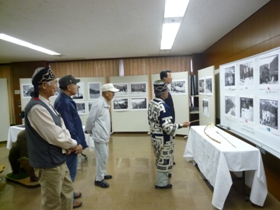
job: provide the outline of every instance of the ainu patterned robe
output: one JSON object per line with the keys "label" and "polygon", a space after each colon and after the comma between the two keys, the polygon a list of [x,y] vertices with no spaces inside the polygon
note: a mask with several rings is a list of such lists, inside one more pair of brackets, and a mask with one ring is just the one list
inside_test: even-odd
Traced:
{"label": "ainu patterned robe", "polygon": [[173,158],[174,144],[173,139],[179,126],[178,124],[173,124],[171,112],[169,107],[161,98],[155,98],[149,102],[148,115],[148,119],[150,127],[150,132],[152,144],[154,149],[154,153],[156,160],[155,165],[156,163],[156,168],[158,172],[169,172],[172,170],[173,162]]}

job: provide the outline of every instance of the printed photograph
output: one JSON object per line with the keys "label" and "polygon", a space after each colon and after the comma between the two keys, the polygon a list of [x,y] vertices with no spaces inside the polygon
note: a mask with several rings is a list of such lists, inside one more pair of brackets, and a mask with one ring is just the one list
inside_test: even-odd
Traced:
{"label": "printed photograph", "polygon": [[74,99],[84,99],[84,82],[79,82],[78,84],[77,82],[78,90],[77,88],[77,93],[71,97]]}
{"label": "printed photograph", "polygon": [[240,118],[243,119],[253,122],[254,120],[254,100],[253,98],[245,97],[240,97]]}
{"label": "printed photograph", "polygon": [[32,91],[34,91],[34,88],[32,84],[23,84],[22,87],[22,93],[21,91],[22,98],[31,98],[30,94],[31,94]]}
{"label": "printed photograph", "polygon": [[205,79],[203,78],[204,79],[199,79],[199,83],[198,81],[199,85],[198,86],[199,88],[199,94],[204,94],[205,92]]}
{"label": "printed photograph", "polygon": [[85,102],[77,101],[75,101],[76,103],[77,110],[79,115],[83,115],[86,114],[86,106]]}
{"label": "printed photograph", "polygon": [[128,98],[113,98],[113,110],[115,111],[119,111],[128,110]]}
{"label": "printed photograph", "polygon": [[212,81],[213,81],[212,77],[210,78],[205,78],[206,83],[205,88],[205,93],[208,95],[212,95],[213,94],[212,90],[213,92],[212,87]]}
{"label": "printed photograph", "polygon": [[236,116],[236,96],[225,96],[225,114],[227,115]]}
{"label": "printed photograph", "polygon": [[209,117],[210,116],[209,101],[208,99],[202,99],[203,114],[204,116]]}
{"label": "printed photograph", "polygon": [[146,97],[144,98],[131,98],[131,108],[132,110],[136,110],[147,109],[147,99]]}
{"label": "printed photograph", "polygon": [[239,85],[240,87],[249,86],[253,86],[254,84],[254,60],[248,61],[249,60],[245,61],[240,64],[239,65]]}
{"label": "printed photograph", "polygon": [[225,69],[224,76],[225,86],[235,86],[235,67],[234,65],[226,68]]}
{"label": "printed photograph", "polygon": [[113,84],[115,88],[119,89],[119,92],[117,92],[116,91],[115,96],[127,96],[128,94],[128,83],[115,83]]}
{"label": "printed photograph", "polygon": [[173,80],[171,84],[171,88],[170,92],[174,95],[175,94],[186,94],[186,80]]}
{"label": "printed photograph", "polygon": [[137,83],[130,83],[130,87],[131,95],[138,95],[142,94],[141,95],[145,94],[146,96],[147,92],[147,83],[145,82],[141,82]]}
{"label": "printed photograph", "polygon": [[279,58],[278,54],[272,54],[274,55],[269,55],[262,57],[258,60],[259,79],[259,84],[262,85],[270,85],[270,87],[273,87],[273,85],[279,86]]}
{"label": "printed photograph", "polygon": [[100,97],[101,95],[101,83],[99,82],[89,82],[88,84],[89,100],[91,99],[95,99]]}
{"label": "printed photograph", "polygon": [[266,99],[260,99],[259,102],[260,110],[260,115],[259,123],[262,125],[278,130],[278,110],[279,102],[278,100]]}

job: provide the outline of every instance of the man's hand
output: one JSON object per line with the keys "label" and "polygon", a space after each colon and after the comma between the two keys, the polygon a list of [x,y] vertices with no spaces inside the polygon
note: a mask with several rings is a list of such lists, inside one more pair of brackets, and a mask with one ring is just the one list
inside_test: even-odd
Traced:
{"label": "man's hand", "polygon": [[191,122],[185,122],[181,124],[183,128],[184,127],[186,127],[184,128],[189,127],[190,123]]}
{"label": "man's hand", "polygon": [[83,149],[82,145],[78,144],[80,145],[78,145],[74,148],[75,154],[79,154],[82,153]]}

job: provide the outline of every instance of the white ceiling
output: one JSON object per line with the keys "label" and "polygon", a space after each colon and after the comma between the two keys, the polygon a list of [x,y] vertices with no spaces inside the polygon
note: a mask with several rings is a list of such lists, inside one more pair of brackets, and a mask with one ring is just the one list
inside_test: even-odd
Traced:
{"label": "white ceiling", "polygon": [[0,40],[0,63],[5,63],[27,61],[37,61],[41,60],[52,61],[111,58],[143,57],[148,56],[177,55],[190,55],[196,53],[201,53],[267,3],[270,0],[191,0],[171,51],[160,51],[160,44],[165,0],[0,0],[0,32],[32,43],[60,53],[62,57],[52,56]]}

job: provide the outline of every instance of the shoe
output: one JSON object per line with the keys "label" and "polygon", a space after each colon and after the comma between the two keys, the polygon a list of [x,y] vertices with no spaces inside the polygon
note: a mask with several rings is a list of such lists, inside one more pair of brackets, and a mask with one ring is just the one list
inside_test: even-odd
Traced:
{"label": "shoe", "polygon": [[112,179],[112,175],[105,175],[104,178],[105,180]]}
{"label": "shoe", "polygon": [[168,178],[171,178],[172,176],[172,174],[170,173],[168,173]]}
{"label": "shoe", "polygon": [[73,208],[77,208],[82,206],[82,202],[77,200],[73,203]]}
{"label": "shoe", "polygon": [[80,198],[82,195],[82,193],[80,192],[75,192],[74,195],[74,199]]}
{"label": "shoe", "polygon": [[155,185],[155,188],[158,189],[168,189],[172,188],[172,184],[168,184],[165,186],[159,186]]}
{"label": "shoe", "polygon": [[173,165],[176,165],[175,161],[174,163],[173,161]]}
{"label": "shoe", "polygon": [[100,187],[103,188],[108,188],[109,186],[109,184],[103,180],[101,181],[95,181],[94,185],[95,183],[95,185]]}

